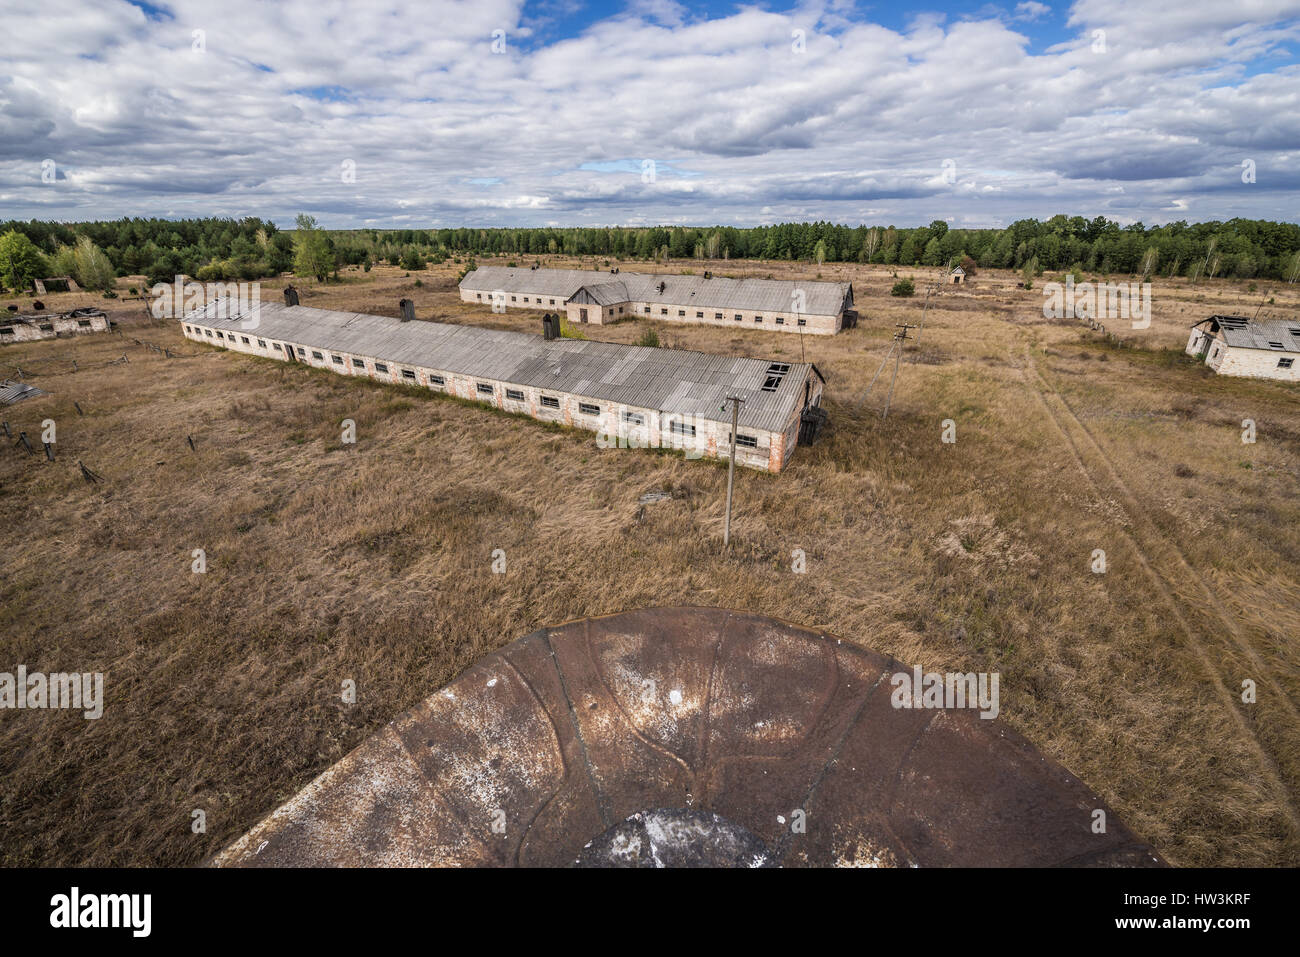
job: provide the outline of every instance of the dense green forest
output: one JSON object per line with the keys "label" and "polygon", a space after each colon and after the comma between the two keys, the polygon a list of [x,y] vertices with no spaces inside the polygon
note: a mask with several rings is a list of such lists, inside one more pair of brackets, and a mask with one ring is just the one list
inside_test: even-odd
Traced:
{"label": "dense green forest", "polygon": [[1296,281],[1300,276],[1300,225],[1259,220],[1122,226],[1107,219],[1057,216],[1045,221],[1026,219],[1000,229],[955,229],[938,220],[925,227],[847,226],[824,222],[753,227],[543,228],[388,230],[318,230],[310,217],[300,217],[299,230],[286,231],[258,218],[170,220],[137,218],[73,224],[11,221],[0,226],[0,282],[12,289],[23,288],[33,276],[72,275],[90,289],[108,288],[116,276],[144,274],[152,283],[183,274],[202,280],[250,280],[292,271],[324,278],[344,265],[393,264],[412,271],[451,256],[563,254],[660,261],[711,258],[868,262],[901,266],[958,264],[1039,273],[1047,271],[1084,274],[1256,278]]}

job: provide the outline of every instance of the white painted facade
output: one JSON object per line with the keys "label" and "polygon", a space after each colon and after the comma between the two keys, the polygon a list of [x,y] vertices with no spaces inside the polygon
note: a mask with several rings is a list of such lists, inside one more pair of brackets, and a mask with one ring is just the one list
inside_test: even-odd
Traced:
{"label": "white painted facade", "polygon": [[1218,374],[1292,382],[1300,381],[1300,349],[1290,328],[1300,331],[1300,321],[1293,324],[1271,322],[1258,332],[1248,320],[1238,329],[1224,329],[1216,316],[1196,324],[1192,329],[1185,350],[1186,354],[1202,360]]}

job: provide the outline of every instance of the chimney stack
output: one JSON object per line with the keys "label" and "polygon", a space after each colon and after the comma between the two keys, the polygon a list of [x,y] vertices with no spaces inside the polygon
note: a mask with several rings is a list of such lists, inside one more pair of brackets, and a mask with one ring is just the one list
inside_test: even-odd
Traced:
{"label": "chimney stack", "polygon": [[414,304],[412,300],[404,298],[399,301],[401,312],[401,322],[408,322],[414,320]]}
{"label": "chimney stack", "polygon": [[560,338],[560,317],[556,314],[552,314],[546,313],[543,318],[543,330],[544,340],[551,341]]}
{"label": "chimney stack", "polygon": [[297,291],[291,284],[284,289],[283,293],[286,306],[295,306],[299,305],[299,297]]}

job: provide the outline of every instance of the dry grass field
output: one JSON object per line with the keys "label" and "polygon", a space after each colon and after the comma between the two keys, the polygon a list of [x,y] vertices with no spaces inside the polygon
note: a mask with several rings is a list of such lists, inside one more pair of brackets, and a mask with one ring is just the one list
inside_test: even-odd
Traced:
{"label": "dry grass field", "polygon": [[[1153,325],[1119,347],[1077,320],[1044,320],[1042,288],[1016,289],[1017,276],[986,273],[932,301],[920,339],[905,356],[890,417],[880,419],[881,391],[857,405],[899,322],[920,320],[922,301],[890,298],[887,267],[729,262],[687,265],[723,274],[853,280],[862,322],[834,339],[633,321],[585,330],[590,337],[633,343],[649,325],[673,348],[813,360],[827,376],[830,426],[816,445],[798,450],[782,475],[738,471],[732,554],[720,550],[726,466],[640,450],[599,450],[591,433],[563,431],[459,401],[187,343],[173,324],[139,322],[140,303],[115,304],[123,334],[2,347],[0,364],[52,394],[0,411],[13,430],[37,436],[46,417],[58,423],[57,462],[0,449],[0,671],[104,671],[107,703],[99,721],[56,710],[0,713],[0,861],[6,864],[179,865],[201,863],[377,729],[485,654],[542,625],[660,603],[739,607],[819,628],[933,671],[1000,671],[1002,717],[1103,795],[1130,826],[1177,865],[1300,865],[1300,387],[1218,378],[1180,354],[1192,322],[1215,311],[1250,312],[1267,293],[1271,311],[1300,316],[1300,293],[1282,284],[1154,282]],[[414,275],[383,267],[319,287],[299,283],[303,304],[396,314],[399,296],[414,299],[419,317],[541,332],[536,312],[501,315],[456,301],[454,262]],[[53,309],[96,300],[66,294],[44,298]],[[356,420],[358,443],[340,444],[341,419]],[[170,360],[131,341],[151,341],[183,355]],[[190,571],[195,548],[207,550],[207,574]],[[82,481],[77,459],[104,476],[98,485]],[[792,573],[792,550],[807,551],[807,573]],[[649,490],[669,490],[672,500],[639,506]],[[955,420],[957,443],[941,443],[942,420]],[[357,682],[357,704],[341,702],[343,680]],[[1245,418],[1257,422],[1257,443],[1240,441]],[[1106,551],[1106,574],[1091,572],[1093,549]],[[496,548],[507,552],[507,574],[491,573]],[[1241,702],[1243,680],[1256,683],[1258,703]],[[191,833],[193,810],[206,812],[206,833]]]}

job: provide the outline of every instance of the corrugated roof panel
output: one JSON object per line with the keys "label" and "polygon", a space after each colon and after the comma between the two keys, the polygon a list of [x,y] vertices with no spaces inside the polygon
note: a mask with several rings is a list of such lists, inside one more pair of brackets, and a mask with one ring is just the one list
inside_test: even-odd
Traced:
{"label": "corrugated roof panel", "polygon": [[845,308],[851,289],[851,284],[821,281],[746,279],[623,272],[616,274],[589,270],[530,269],[490,266],[481,266],[461,279],[460,288],[465,291],[490,293],[499,290],[509,294],[547,294],[560,289],[566,299],[583,289],[594,302],[603,305],[621,301],[646,302],[682,308],[747,311],[774,315],[795,314],[836,315]]}
{"label": "corrugated roof panel", "polygon": [[800,384],[812,369],[805,363],[792,363],[789,375],[775,394],[760,392],[772,360],[725,356],[585,340],[545,340],[539,335],[423,321],[405,322],[392,318],[277,304],[264,304],[251,328],[239,319],[210,318],[219,311],[211,305],[184,320],[324,351],[345,352],[383,361],[548,390],[576,393],[588,398],[729,422],[730,415],[720,410],[718,397],[737,393],[748,399],[741,407],[740,420],[743,426],[780,432],[801,403]]}

